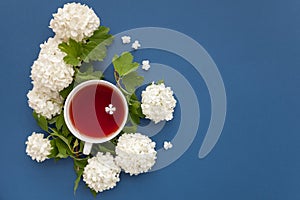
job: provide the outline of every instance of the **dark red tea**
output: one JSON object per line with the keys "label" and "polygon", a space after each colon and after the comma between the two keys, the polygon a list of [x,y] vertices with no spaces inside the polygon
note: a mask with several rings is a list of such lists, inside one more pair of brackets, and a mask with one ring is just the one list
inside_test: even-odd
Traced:
{"label": "dark red tea", "polygon": [[118,92],[114,91],[114,89],[106,85],[100,84],[96,84],[90,85],[84,87],[74,95],[73,99],[71,100],[69,110],[71,122],[76,129],[82,134],[89,137],[96,138],[102,138],[107,137],[118,130],[127,116],[125,116],[125,110],[122,98]]}

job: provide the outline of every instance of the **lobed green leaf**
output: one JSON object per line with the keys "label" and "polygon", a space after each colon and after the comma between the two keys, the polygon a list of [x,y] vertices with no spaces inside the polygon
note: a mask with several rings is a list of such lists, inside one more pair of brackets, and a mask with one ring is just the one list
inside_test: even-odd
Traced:
{"label": "lobed green leaf", "polygon": [[125,52],[121,54],[121,56],[114,55],[112,63],[113,61],[114,68],[115,70],[121,77],[128,74],[133,71],[134,71],[138,68],[139,64],[140,63],[134,62],[133,61],[133,57],[131,53],[129,52]]}
{"label": "lobed green leaf", "polygon": [[85,70],[87,71],[81,72],[81,71],[77,69],[76,71],[75,78],[75,83],[76,85],[88,80],[99,80],[103,78],[103,73],[100,71],[94,71],[92,66],[89,67]]}
{"label": "lobed green leaf", "polygon": [[73,66],[80,66],[82,61],[86,62],[95,61],[104,61],[102,60],[106,57],[107,51],[107,47],[111,44],[113,40],[113,36],[110,34],[108,34],[109,30],[109,28],[102,26],[100,26],[93,34],[91,37],[87,38],[87,42],[78,42],[70,38],[68,42],[65,42],[62,43],[58,46],[61,51],[66,53],[66,57],[65,55],[64,60],[67,64],[69,64]]}
{"label": "lobed green leaf", "polygon": [[122,131],[126,133],[135,133],[137,130],[137,125],[133,125],[131,126],[125,126]]}
{"label": "lobed green leaf", "polygon": [[71,39],[70,38],[68,42],[64,42],[58,45],[59,49],[67,54],[64,58],[64,61],[68,64],[72,65],[73,66],[78,66],[81,64],[82,58],[83,49],[82,44],[81,42],[76,42],[75,40]]}
{"label": "lobed green leaf", "polygon": [[123,76],[122,81],[123,84],[125,88],[128,92],[132,94],[133,93],[135,92],[136,88],[140,86],[144,81],[144,77],[143,76],[139,76],[137,72],[135,71],[129,73],[128,74]]}
{"label": "lobed green leaf", "polygon": [[102,60],[106,57],[107,51],[107,46],[109,46],[111,44],[113,40],[113,36],[110,34],[108,34],[109,30],[109,28],[108,27],[100,26],[93,34],[88,40],[86,44],[83,45],[82,57],[84,62],[97,61],[104,61]]}

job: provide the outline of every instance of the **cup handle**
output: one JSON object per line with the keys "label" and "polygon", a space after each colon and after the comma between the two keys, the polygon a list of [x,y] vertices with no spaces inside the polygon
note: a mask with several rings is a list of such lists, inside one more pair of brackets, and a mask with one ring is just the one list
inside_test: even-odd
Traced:
{"label": "cup handle", "polygon": [[83,152],[84,155],[89,155],[91,151],[92,147],[93,144],[91,143],[85,142]]}

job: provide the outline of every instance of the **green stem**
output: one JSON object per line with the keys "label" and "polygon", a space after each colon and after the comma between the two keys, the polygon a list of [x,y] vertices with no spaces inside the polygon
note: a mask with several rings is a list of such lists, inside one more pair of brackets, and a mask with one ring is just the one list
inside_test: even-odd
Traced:
{"label": "green stem", "polygon": [[57,131],[51,128],[48,128],[54,133],[49,133],[54,139],[55,137],[55,136],[61,139],[68,147],[72,154],[77,154],[78,152],[73,151],[73,149],[72,148],[66,140],[67,140],[64,136],[60,135]]}
{"label": "green stem", "polygon": [[53,133],[48,133],[51,134],[47,137],[51,137],[55,138],[57,137],[59,138],[66,144],[73,155],[68,155],[72,158],[79,161],[82,160],[87,159],[86,157],[84,158],[80,158],[80,156],[84,155],[78,151],[74,151],[71,146],[70,146],[66,140],[67,140],[67,139],[59,134],[55,129],[49,128]]}
{"label": "green stem", "polygon": [[130,93],[123,88],[121,84],[121,82],[122,78],[120,77],[116,71],[114,71],[114,74],[117,85],[120,90],[126,95],[130,95]]}

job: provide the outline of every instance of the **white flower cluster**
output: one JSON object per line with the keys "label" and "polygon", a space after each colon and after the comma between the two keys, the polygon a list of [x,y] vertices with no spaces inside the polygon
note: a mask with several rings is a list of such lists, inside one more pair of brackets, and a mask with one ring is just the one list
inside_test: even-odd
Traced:
{"label": "white flower cluster", "polygon": [[34,85],[41,85],[50,89],[54,91],[60,91],[68,86],[73,80],[74,70],[72,66],[65,63],[63,59],[66,54],[59,49],[58,46],[61,42],[61,40],[54,38],[49,38],[48,41],[40,45],[41,49],[38,59],[34,63],[32,67],[31,73],[31,77]]}
{"label": "white flower cluster", "polygon": [[131,175],[137,175],[141,173],[147,172],[155,164],[156,158],[155,143],[148,137],[139,133],[134,133],[136,134],[130,133],[125,133],[118,139],[118,143],[116,147],[116,153],[117,155],[115,159],[116,163],[127,173]]}
{"label": "white flower cluster", "polygon": [[67,3],[63,8],[59,8],[57,13],[52,16],[54,17],[50,22],[50,26],[56,34],[54,38],[49,38],[45,43],[40,45],[41,49],[37,60],[33,64],[31,74],[32,81],[34,88],[27,94],[29,106],[37,113],[42,115],[49,119],[61,112],[62,106],[62,99],[59,94],[60,91],[69,86],[69,84],[73,82],[74,71],[73,66],[66,64],[63,59],[66,54],[59,49],[58,46],[63,40],[65,41],[71,38],[77,41],[82,41],[85,37],[90,37],[93,33],[100,25],[100,21],[92,9],[79,3]]}
{"label": "white flower cluster", "polygon": [[28,137],[28,139],[25,144],[27,145],[26,150],[27,155],[28,155],[33,159],[31,160],[36,160],[37,162],[41,162],[48,158],[47,156],[50,155],[50,152],[52,148],[50,142],[51,141],[45,138],[44,140],[44,135],[40,133],[37,133],[33,132],[31,136]]}
{"label": "white flower cluster", "polygon": [[141,106],[143,114],[149,119],[157,123],[164,120],[168,121],[172,119],[175,106],[176,106],[176,101],[174,97],[173,96],[173,92],[170,87],[165,87],[164,83],[158,84],[156,84],[152,83],[151,85],[147,86],[147,87],[142,93],[142,102]]}
{"label": "white flower cluster", "polygon": [[83,179],[86,184],[92,189],[97,192],[102,192],[102,191],[110,189],[116,186],[116,183],[119,182],[119,175],[121,171],[120,167],[115,164],[113,156],[108,153],[104,154],[100,152],[94,157],[89,159],[87,164],[84,169],[83,174]]}
{"label": "white flower cluster", "polygon": [[102,192],[106,190],[111,189],[116,186],[116,183],[120,181],[119,175],[121,171],[121,167],[126,173],[130,173],[130,175],[137,175],[141,173],[147,172],[155,163],[156,159],[155,143],[150,138],[139,133],[131,133],[129,134],[124,134],[118,139],[118,143],[116,147],[116,155],[115,159],[110,153],[103,154],[102,152],[98,152],[96,156],[89,159],[87,164],[84,169],[83,174],[83,180],[88,186],[90,188],[97,192]]}
{"label": "white flower cluster", "polygon": [[63,59],[66,54],[59,50],[58,45],[61,41],[56,38],[49,38],[48,41],[40,45],[41,49],[38,58],[34,63],[32,67],[31,73],[31,77],[33,81],[33,89],[27,94],[29,106],[34,109],[37,114],[44,116],[49,119],[56,115],[60,113],[63,105],[61,96],[59,95],[59,91],[60,91],[67,87],[73,80],[74,70],[72,66],[65,63]]}
{"label": "white flower cluster", "polygon": [[47,119],[51,119],[55,115],[60,113],[63,105],[63,100],[59,94],[60,93],[52,91],[47,88],[40,88],[36,86],[30,91],[29,91],[27,95],[28,99],[28,103],[31,108],[38,114],[39,114],[47,118]]}
{"label": "white flower cluster", "polygon": [[55,35],[66,42],[70,37],[76,41],[81,41],[86,38],[92,36],[93,32],[100,26],[100,20],[97,16],[92,9],[85,5],[81,5],[80,3],[69,3],[64,5],[64,7],[58,9],[57,13],[53,14],[53,18],[50,22],[50,28],[57,34]]}

